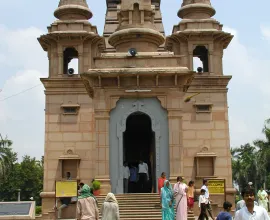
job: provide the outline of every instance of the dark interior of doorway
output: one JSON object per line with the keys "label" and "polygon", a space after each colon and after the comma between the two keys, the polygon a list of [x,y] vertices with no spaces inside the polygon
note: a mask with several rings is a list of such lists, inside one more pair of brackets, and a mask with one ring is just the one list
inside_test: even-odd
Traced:
{"label": "dark interior of doorway", "polygon": [[[123,160],[129,164],[130,168],[132,165],[138,168],[139,161],[142,160],[148,165],[149,175],[149,180],[147,184],[147,188],[145,191],[149,193],[156,192],[156,174],[155,170],[156,164],[155,165],[156,160],[155,155],[155,134],[152,130],[152,125],[151,118],[147,115],[141,112],[137,112],[132,114],[127,118],[126,125],[126,131],[124,132],[123,147],[124,145]],[[129,193],[138,193],[137,184],[136,184],[129,188]]]}

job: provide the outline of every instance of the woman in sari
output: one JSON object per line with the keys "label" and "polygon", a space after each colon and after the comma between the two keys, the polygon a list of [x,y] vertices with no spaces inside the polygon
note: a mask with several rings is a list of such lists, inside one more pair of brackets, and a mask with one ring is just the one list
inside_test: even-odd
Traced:
{"label": "woman in sari", "polygon": [[112,193],[108,193],[106,198],[105,199],[104,203],[101,208],[101,212],[102,218],[100,219],[105,220],[118,220],[120,219],[119,214],[119,208],[117,200],[114,194]]}
{"label": "woman in sari", "polygon": [[165,180],[163,188],[161,188],[161,197],[162,215],[162,220],[174,220],[175,216],[174,209],[174,205],[175,205],[173,193],[172,187],[169,181],[167,180]]}
{"label": "woman in sari", "polygon": [[176,220],[187,220],[187,195],[186,195],[188,188],[186,184],[184,183],[183,182],[183,177],[177,177],[177,182],[174,186],[174,192],[176,200]]}
{"label": "woman in sari", "polygon": [[164,185],[165,179],[166,181],[166,176],[165,172],[162,172],[161,176],[158,180],[158,191],[160,195],[161,193],[161,189]]}
{"label": "woman in sari", "polygon": [[260,206],[264,208],[268,211],[268,195],[267,193],[263,188],[262,186],[258,192],[258,200],[259,206]]}
{"label": "woman in sari", "polygon": [[82,220],[98,220],[99,218],[99,213],[97,204],[95,199],[91,193],[90,192],[90,187],[86,184],[85,183],[81,189],[80,194],[79,198],[78,196],[77,209],[77,219]]}

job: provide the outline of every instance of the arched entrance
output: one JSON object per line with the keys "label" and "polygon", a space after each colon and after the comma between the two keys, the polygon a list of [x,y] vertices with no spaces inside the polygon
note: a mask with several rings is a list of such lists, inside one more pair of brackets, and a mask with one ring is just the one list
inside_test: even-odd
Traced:
{"label": "arched entrance", "polygon": [[[152,129],[152,125],[151,118],[147,114],[140,112],[135,112],[128,117],[126,121],[126,130],[123,135],[123,160],[128,163],[129,167],[138,167],[139,161],[141,160],[148,164],[149,181],[145,189],[145,193],[156,192],[156,175],[155,138],[155,133]],[[137,182],[130,182],[129,187],[129,193],[136,193],[140,192]]]}
{"label": "arched entrance", "polygon": [[[170,175],[169,171],[169,136],[167,111],[161,106],[160,101],[156,98],[151,98],[129,99],[121,98],[117,103],[116,107],[110,112],[110,122],[109,137],[110,149],[109,153],[110,163],[110,169],[111,191],[114,193],[119,194],[123,193],[123,166],[124,160],[130,159],[130,160],[135,162],[139,156],[143,155],[146,157],[142,159],[150,165],[149,170],[151,173],[151,180],[149,183],[149,191],[157,191],[157,179],[161,172],[166,172],[168,176]],[[139,146],[139,150],[136,150],[136,146],[129,140],[142,139],[141,136],[136,135],[139,131],[145,129],[144,140],[140,140],[143,142],[134,142],[141,146]],[[143,153],[142,149],[148,152],[148,154]]]}

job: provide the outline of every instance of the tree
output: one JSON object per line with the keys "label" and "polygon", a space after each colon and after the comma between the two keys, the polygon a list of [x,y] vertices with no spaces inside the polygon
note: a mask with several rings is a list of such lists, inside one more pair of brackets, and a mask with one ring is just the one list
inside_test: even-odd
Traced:
{"label": "tree", "polygon": [[19,179],[20,177],[21,200],[28,201],[30,197],[33,197],[34,199],[37,203],[37,206],[41,204],[40,194],[42,190],[43,186],[43,167],[41,161],[36,160],[35,158],[31,158],[30,156],[27,156],[23,157],[23,160],[20,165],[20,174]]}
{"label": "tree", "polygon": [[264,183],[265,185],[265,187],[270,187],[269,183],[267,184],[268,181],[266,180],[270,179],[270,175],[267,174],[270,172],[270,119],[267,119],[264,124],[264,126],[262,132],[263,132],[265,136],[265,140],[259,139],[255,141],[254,140],[254,144],[258,149],[257,157],[258,161],[258,165],[260,172],[261,176],[260,177],[262,181],[261,180],[261,184]]}
{"label": "tree", "polygon": [[21,201],[29,201],[32,196],[38,205],[41,205],[40,193],[43,187],[43,169],[42,162],[28,156],[24,156],[21,163],[15,163],[11,171],[7,177],[4,181],[0,183],[0,199],[6,201],[16,201],[17,197],[18,189],[22,190],[21,191]]}
{"label": "tree", "polygon": [[4,140],[1,134],[0,135],[0,180],[1,180],[7,176],[9,171],[12,169],[13,164],[17,159],[17,154],[13,152],[11,147],[12,143],[13,142],[6,137]]}

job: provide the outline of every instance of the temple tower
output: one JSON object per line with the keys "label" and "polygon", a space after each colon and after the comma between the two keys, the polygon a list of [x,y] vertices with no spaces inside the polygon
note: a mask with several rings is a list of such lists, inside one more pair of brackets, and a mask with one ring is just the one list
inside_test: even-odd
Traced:
{"label": "temple tower", "polygon": [[[174,55],[182,57],[182,65],[187,67],[191,70],[197,70],[189,87],[187,95],[196,95],[191,101],[187,103],[184,109],[184,114],[191,113],[190,121],[183,125],[183,136],[185,147],[199,147],[200,151],[192,151],[191,148],[186,148],[186,152],[185,156],[186,160],[192,160],[194,157],[194,167],[189,167],[186,163],[186,168],[190,174],[192,170],[195,174],[195,185],[201,186],[203,178],[224,178],[226,181],[226,190],[227,200],[233,201],[234,191],[232,183],[230,149],[227,94],[228,90],[227,86],[231,78],[223,74],[223,51],[227,48],[233,37],[230,33],[227,33],[222,30],[223,25],[213,18],[216,12],[211,4],[210,0],[183,0],[182,6],[178,12],[178,17],[182,19],[179,24],[174,26],[171,35],[166,38],[166,48],[174,53]],[[220,207],[224,198],[216,196],[211,196]],[[196,59],[201,61],[200,68],[196,69],[195,63]],[[191,137],[197,138],[192,144]]]}
{"label": "temple tower", "polygon": [[[106,41],[106,51],[109,52],[114,52],[115,48],[111,45],[109,44],[108,40],[111,35],[115,32],[118,27],[119,23],[119,19],[118,18],[121,0],[106,0],[107,5],[107,9],[105,21],[104,31],[103,35]],[[155,9],[154,18],[154,23],[155,29],[159,31],[161,34],[165,35],[164,28],[162,21],[162,17],[160,7],[160,0],[152,0],[151,3],[152,10]],[[164,51],[164,45],[160,45],[159,51]],[[131,4],[128,0],[126,4]]]}
{"label": "temple tower", "polygon": [[[54,206],[55,200],[55,181],[60,180],[65,178],[67,172],[72,173],[70,178],[89,182],[94,175],[95,167],[95,163],[91,160],[93,149],[92,145],[95,140],[95,136],[91,132],[94,126],[92,101],[87,94],[83,83],[78,73],[84,72],[93,67],[93,58],[99,55],[101,51],[105,48],[105,40],[97,34],[97,28],[87,21],[93,16],[85,0],[60,0],[59,6],[54,13],[57,20],[48,27],[48,33],[42,36],[38,39],[43,49],[47,52],[49,61],[49,69],[48,78],[42,78],[41,80],[45,88],[46,101],[45,118],[45,131],[44,178],[44,188],[41,194],[42,198],[42,211],[44,219],[49,219],[48,216]],[[74,211],[72,206],[63,216],[70,216]],[[77,67],[70,68],[71,60],[77,60]]]}
{"label": "temple tower", "polygon": [[[48,27],[48,33],[39,38],[40,44],[48,54],[49,62],[49,77],[41,79],[45,87],[46,103],[46,124],[44,176],[44,189],[41,194],[43,217],[47,220],[55,201],[55,181],[65,178],[65,172],[70,172],[73,179],[89,184],[93,178],[101,182],[101,194],[111,193],[123,194],[123,162],[126,161],[134,165],[141,159],[149,165],[149,184],[147,192],[157,192],[157,179],[164,171],[173,183],[177,176],[183,176],[188,180],[195,180],[197,186],[202,185],[202,179],[207,178],[216,180],[225,179],[226,200],[234,201],[234,192],[232,181],[229,129],[228,118],[227,87],[231,77],[224,75],[222,65],[223,51],[229,44],[233,36],[223,31],[220,23],[213,18],[215,11],[209,0],[184,0],[178,14],[181,21],[174,27],[170,36],[165,37],[160,8],[160,0],[107,0],[107,11],[103,37],[98,35],[96,27],[89,23],[92,14],[85,0],[61,0],[54,14],[57,20]],[[222,206],[224,195],[212,195],[213,207]],[[67,218],[75,218],[75,205],[70,205],[65,214]],[[75,73],[70,64],[74,59],[78,59],[78,69]],[[200,62],[201,68],[194,72],[196,62]]]}
{"label": "temple tower", "polygon": [[185,56],[185,64],[189,69],[194,70],[194,65],[193,58],[196,57],[200,59],[202,63],[203,73],[208,73],[211,75],[223,75],[223,65],[222,67],[223,50],[227,48],[232,38],[232,35],[221,30],[223,26],[213,18],[216,12],[209,0],[183,0],[182,6],[178,12],[178,17],[182,19],[180,23],[173,28],[172,35],[167,38],[166,47],[170,50],[177,54]]}

